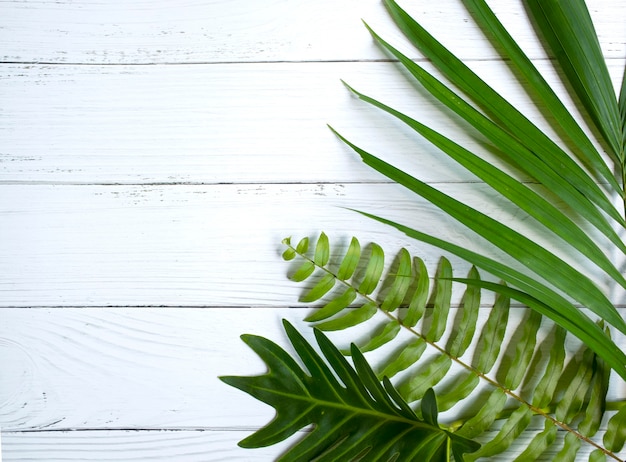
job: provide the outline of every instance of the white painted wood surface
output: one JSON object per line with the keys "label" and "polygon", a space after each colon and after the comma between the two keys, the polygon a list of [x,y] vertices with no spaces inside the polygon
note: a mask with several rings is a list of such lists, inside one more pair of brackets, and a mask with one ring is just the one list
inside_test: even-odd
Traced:
{"label": "white painted wood surface", "polygon": [[[391,255],[404,245],[434,268],[440,253],[344,209],[348,207],[381,213],[474,246],[482,244],[441,214],[369,170],[328,131],[327,122],[371,150],[501,218],[525,225],[469,176],[394,121],[351,98],[339,78],[438,127],[454,127],[426,96],[405,94],[412,86],[372,42],[360,18],[408,50],[378,0],[249,0],[62,2],[44,0],[0,2],[0,289],[0,419],[3,461],[137,460],[217,461],[226,460],[272,460],[285,446],[256,450],[240,450],[235,443],[273,416],[270,409],[217,381],[217,375],[261,373],[263,366],[237,337],[247,331],[283,341],[278,323],[283,316],[300,325],[305,309],[297,300],[303,288],[286,280],[287,265],[280,258],[282,237],[329,234],[334,243],[345,243],[350,235],[379,242]],[[474,26],[458,0],[406,3],[406,8],[497,87],[524,105],[524,96]],[[588,0],[616,86],[626,58],[626,1]],[[493,7],[542,70],[552,73],[518,2],[494,2]],[[623,381],[611,384],[612,398],[626,397]],[[457,128],[456,137],[479,146]],[[527,113],[534,119],[539,115],[526,104]],[[462,273],[468,266],[453,260]]]}

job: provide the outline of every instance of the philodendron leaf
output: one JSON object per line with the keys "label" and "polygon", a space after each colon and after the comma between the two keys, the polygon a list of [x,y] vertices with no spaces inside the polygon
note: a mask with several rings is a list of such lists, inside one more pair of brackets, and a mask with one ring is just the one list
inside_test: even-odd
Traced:
{"label": "philodendron leaf", "polygon": [[373,461],[449,461],[451,451],[457,461],[463,461],[463,454],[479,449],[480,444],[447,431],[437,424],[436,400],[431,389],[424,407],[426,418],[421,420],[400,397],[388,380],[381,384],[361,353],[353,346],[352,351],[355,367],[351,366],[339,351],[321,331],[315,329],[315,336],[323,358],[289,322],[283,321],[284,328],[306,371],[286,351],[270,340],[258,336],[244,335],[243,339],[268,365],[268,373],[252,377],[225,376],[221,380],[274,407],[277,415],[271,422],[239,443],[244,448],[254,448],[272,445],[288,438],[305,427],[313,424],[313,429],[302,436],[295,445],[280,457],[279,461],[331,461],[348,460]]}

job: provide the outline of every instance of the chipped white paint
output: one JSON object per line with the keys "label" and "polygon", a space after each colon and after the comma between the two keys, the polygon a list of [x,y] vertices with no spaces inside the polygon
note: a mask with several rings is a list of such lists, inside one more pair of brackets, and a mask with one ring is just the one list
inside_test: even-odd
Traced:
{"label": "chipped white paint", "polygon": [[[374,44],[362,24],[362,18],[418,59],[394,29],[379,0],[247,0],[64,2],[11,0],[0,3],[0,310],[0,456],[10,461],[135,460],[272,460],[286,445],[249,452],[235,443],[273,416],[270,409],[216,380],[219,374],[256,374],[264,368],[238,337],[242,332],[259,333],[285,344],[278,322],[283,316],[300,325],[305,309],[297,300],[302,288],[284,277],[290,266],[280,260],[282,237],[314,236],[322,229],[341,247],[351,235],[380,243],[391,255],[404,245],[434,269],[440,254],[345,209],[350,207],[387,215],[474,247],[483,244],[435,210],[370,171],[328,131],[328,122],[368,149],[507,221],[514,217],[503,201],[496,201],[468,175],[394,121],[351,97],[339,79],[406,111],[436,128],[456,126],[423,95],[405,96],[412,85]],[[495,86],[524,107],[530,117],[541,122],[539,114],[523,102],[525,97],[456,0],[405,2],[408,10]],[[626,52],[626,1],[588,0],[615,83],[619,82]],[[554,75],[518,4],[490,2],[541,69]],[[625,396],[623,382],[613,382],[611,397]],[[455,138],[478,144],[456,129]],[[469,266],[453,259],[460,273]]]}

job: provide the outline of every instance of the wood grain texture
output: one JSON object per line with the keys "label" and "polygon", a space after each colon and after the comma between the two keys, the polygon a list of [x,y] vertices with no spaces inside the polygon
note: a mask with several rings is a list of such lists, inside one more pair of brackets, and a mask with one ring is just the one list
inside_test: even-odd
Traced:
{"label": "wood grain texture", "polygon": [[[447,132],[465,125],[425,94],[414,91],[415,84],[405,77],[397,65],[390,63],[279,63],[263,65],[239,64],[163,66],[0,66],[0,74],[3,123],[0,127],[0,182],[92,184],[96,183],[218,183],[333,182],[380,181],[381,177],[367,168],[326,128],[328,123],[358,144],[400,166],[419,166],[420,178],[426,181],[467,182],[475,179],[401,123],[350,95],[339,79],[421,121],[436,130]],[[510,98],[529,118],[551,134],[550,126],[501,62],[480,62],[473,65],[496,89]],[[454,140],[486,155],[481,137],[455,129]],[[620,81],[624,61],[613,60],[610,67],[616,86]],[[549,63],[541,61],[536,64],[554,82],[556,76]]]}
{"label": "wood grain texture", "polygon": [[[169,2],[140,0],[105,2],[90,1],[77,3],[48,0],[34,2],[10,0],[0,4],[0,15],[3,19],[0,34],[4,46],[0,58],[4,62],[106,64],[291,61],[322,61],[378,59],[383,56],[374,46],[360,19],[397,37],[381,2],[377,0],[303,0],[296,2],[285,0],[271,0],[260,3],[247,0],[221,1],[213,0]],[[403,6],[433,32],[454,30],[454,34],[439,34],[444,45],[454,48],[465,59],[492,59],[496,58],[460,3],[454,0],[440,0],[436,2],[404,2]],[[595,21],[602,26],[599,33],[604,52],[610,57],[623,58],[626,49],[622,18],[626,15],[626,4],[611,0],[589,0],[589,7]],[[544,57],[521,6],[518,2],[491,2],[502,21],[526,48],[532,57]]]}
{"label": "wood grain texture", "polygon": [[[331,237],[335,255],[338,259],[351,236],[355,236],[365,244],[374,241],[383,246],[390,260],[403,247],[424,260],[433,272],[441,254],[439,249],[412,240],[390,227],[375,222],[349,209],[361,210],[391,219],[499,258],[503,255],[449,217],[398,185],[381,184],[205,185],[146,185],[142,186],[98,185],[0,185],[0,214],[3,224],[0,228],[0,306],[253,306],[266,305],[291,306],[297,299],[293,285],[284,277],[289,267],[281,259],[283,237],[316,237],[322,230]],[[574,265],[581,266],[582,260],[532,228],[533,223],[481,184],[441,184],[439,189],[530,235]],[[470,266],[458,258],[450,257],[458,273],[465,275]],[[598,284],[607,284],[598,274]]]}
{"label": "wood grain texture", "polygon": [[[85,460],[99,455],[100,448],[111,446],[100,457],[158,460],[157,448],[165,446],[162,455],[196,456],[198,460],[217,460],[221,457],[257,457],[253,451],[241,453],[233,443],[270,420],[274,412],[268,407],[218,381],[217,375],[252,375],[264,372],[264,365],[237,337],[242,333],[262,334],[289,349],[280,324],[281,317],[291,320],[312,343],[311,331],[301,322],[306,309],[282,308],[229,309],[185,308],[32,308],[6,309],[2,311],[5,321],[0,326],[0,354],[6,379],[0,382],[0,418],[3,422],[5,454],[19,460],[23,457],[40,457],[45,460],[79,457],[81,446],[94,444],[83,451]],[[508,343],[523,315],[514,310],[506,338]],[[623,395],[625,389],[614,385],[608,394],[611,400]],[[368,357],[373,363],[394,350],[388,348]],[[349,341],[344,332],[334,337],[340,346]],[[261,450],[260,455],[277,454],[281,446],[271,451]],[[486,311],[482,309],[478,324],[485,323]],[[542,429],[542,422],[537,420],[529,428]],[[540,342],[550,331],[547,327],[540,335]],[[577,350],[575,341],[570,347],[570,355]],[[523,439],[517,443],[523,447]]]}
{"label": "wood grain texture", "polygon": [[[31,461],[46,462],[94,461],[101,462],[148,461],[213,462],[236,461],[269,461],[287,446],[281,443],[278,449],[274,448],[244,449],[235,446],[238,441],[248,434],[244,431],[147,431],[139,432],[130,430],[122,431],[101,431],[16,433],[8,432],[4,434],[4,451],[6,460],[21,462]],[[512,446],[512,454],[518,454],[525,450],[527,442],[518,439]],[[581,448],[578,454],[580,460],[587,460],[591,450],[586,446]],[[511,454],[504,456],[494,456],[488,459],[493,462],[510,462]],[[546,451],[544,461],[552,460],[559,450]]]}

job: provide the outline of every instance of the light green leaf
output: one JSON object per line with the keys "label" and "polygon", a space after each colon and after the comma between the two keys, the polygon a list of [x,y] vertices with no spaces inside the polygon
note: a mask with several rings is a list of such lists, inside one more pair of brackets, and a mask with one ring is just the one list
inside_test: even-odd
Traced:
{"label": "light green leaf", "polygon": [[384,268],[384,253],[381,247],[377,244],[373,243],[371,246],[371,254],[369,258],[364,277],[362,282],[358,289],[359,293],[367,295],[373,292],[377,287]]}
{"label": "light green leaf", "polygon": [[558,420],[568,422],[572,421],[579,413],[583,407],[584,401],[589,389],[589,385],[593,372],[593,352],[587,348],[584,353],[582,360],[577,363],[576,372],[573,378],[569,382],[565,392],[558,403],[555,411],[555,415]]}
{"label": "light green leaf", "polygon": [[325,295],[334,287],[336,279],[333,275],[326,273],[316,284],[308,293],[301,298],[301,302],[308,303],[318,300]]}
{"label": "light green leaf", "polygon": [[603,438],[603,442],[608,449],[615,452],[621,451],[626,441],[626,406],[622,406],[620,410],[609,419],[606,432]]}
{"label": "light green leaf", "polygon": [[337,279],[344,281],[352,277],[358,265],[360,259],[361,253],[359,241],[354,237],[351,240],[349,247],[345,255],[337,272]]}
{"label": "light green leaf", "polygon": [[473,362],[479,371],[486,373],[490,371],[498,357],[508,322],[510,303],[509,297],[502,295],[498,295],[493,307],[490,312],[487,322],[484,327],[479,338],[477,352],[479,353],[477,358]]}
{"label": "light green leaf", "polygon": [[401,327],[399,323],[395,321],[389,321],[380,327],[365,344],[358,346],[359,350],[362,352],[366,352],[374,350],[389,342],[395,338],[400,331]]}
{"label": "light green leaf", "polygon": [[393,278],[393,282],[381,305],[381,310],[388,312],[392,312],[400,306],[404,299],[411,283],[412,279],[412,266],[411,257],[409,253],[406,249],[402,248],[398,256],[398,268]]}
{"label": "light green leaf", "polygon": [[309,238],[307,237],[303,237],[298,243],[296,247],[296,252],[297,252],[302,255],[303,255],[308,251],[309,245]]}
{"label": "light green leaf", "polygon": [[384,377],[391,378],[400,372],[415,364],[419,360],[426,349],[427,345],[425,341],[421,338],[418,338],[409,344],[402,346],[399,353],[395,352],[389,359],[382,370],[377,374],[380,379]]}
{"label": "light green leaf", "polygon": [[330,253],[329,243],[328,238],[326,234],[322,232],[317,242],[314,257],[314,263],[321,267],[325,266],[328,262]]}
{"label": "light green leaf", "polygon": [[295,282],[301,282],[307,279],[314,272],[315,268],[314,263],[306,259],[297,270],[290,277],[291,280]]}
{"label": "light green leaf", "polygon": [[[337,318],[315,324],[316,328],[322,331],[330,331],[341,330],[358,325],[372,318],[377,312],[378,308],[376,304],[372,303],[367,303],[362,306],[351,310]],[[347,289],[353,293],[355,293],[354,289]],[[310,321],[310,318],[305,320]]]}
{"label": "light green leaf", "polygon": [[406,314],[402,319],[402,324],[409,327],[414,327],[423,315],[428,301],[429,291],[429,277],[427,269],[422,259],[416,256],[413,260],[416,273],[416,278],[417,282],[415,290],[411,298]]}
{"label": "light green leaf", "polygon": [[408,403],[421,399],[429,388],[434,387],[439,381],[445,377],[452,364],[451,359],[446,355],[440,355],[433,360],[419,368],[412,374],[410,378],[402,383],[398,387],[398,391]]}
{"label": "light green leaf", "polygon": [[556,439],[557,429],[553,421],[545,419],[544,430],[536,435],[531,441],[528,446],[513,462],[526,462],[538,460],[539,456],[545,452]]}
{"label": "light green leaf", "polygon": [[326,319],[338,313],[342,310],[347,307],[355,300],[357,295],[355,290],[350,287],[341,295],[334,298],[323,307],[317,310],[304,319],[309,322],[314,322]]}
{"label": "light green leaf", "polygon": [[546,366],[544,374],[537,385],[534,392],[532,404],[540,409],[547,407],[553,399],[553,396],[556,389],[562,372],[565,359],[565,342],[566,330],[556,325],[552,338],[554,339],[547,365]]}
{"label": "light green leaf", "polygon": [[432,323],[425,337],[428,341],[435,342],[439,340],[445,331],[446,328],[452,293],[452,269],[450,263],[447,259],[442,257],[440,260],[440,264],[436,274],[435,294]]}
{"label": "light green leaf", "polygon": [[[452,357],[459,357],[465,353],[471,342],[475,332],[477,318],[479,313],[481,294],[480,288],[474,285],[467,285],[462,302],[462,318],[458,326],[458,328],[454,329],[447,345],[447,349]],[[468,275],[468,279],[480,279],[478,272],[475,267],[472,267]]]}
{"label": "light green leaf", "polygon": [[571,433],[565,435],[563,447],[555,457],[554,461],[555,460],[566,462],[572,462],[576,461],[577,454],[580,449],[581,445],[581,440]]}
{"label": "light green leaf", "polygon": [[537,311],[529,311],[528,316],[523,322],[521,338],[516,342],[515,349],[515,356],[513,360],[507,367],[507,374],[503,382],[504,386],[509,389],[514,390],[519,386],[527,371],[535,349],[536,341],[536,336],[540,326],[542,317]]}
{"label": "light green leaf", "polygon": [[520,407],[514,411],[504,424],[496,436],[490,441],[486,443],[476,452],[467,457],[466,461],[472,461],[482,457],[489,457],[501,453],[510,447],[511,443],[526,429],[530,422],[533,414],[531,410],[525,407]]}
{"label": "light green leaf", "polygon": [[485,402],[485,405],[481,407],[479,411],[464,423],[460,430],[456,433],[467,438],[473,438],[487,431],[497,419],[504,408],[507,400],[507,396],[502,388],[496,388],[491,393]]}
{"label": "light green leaf", "polygon": [[453,386],[446,392],[440,392],[437,398],[438,408],[441,413],[450,409],[459,402],[468,397],[476,388],[479,384],[480,380],[477,374],[473,372],[467,372],[463,377],[455,381]]}

